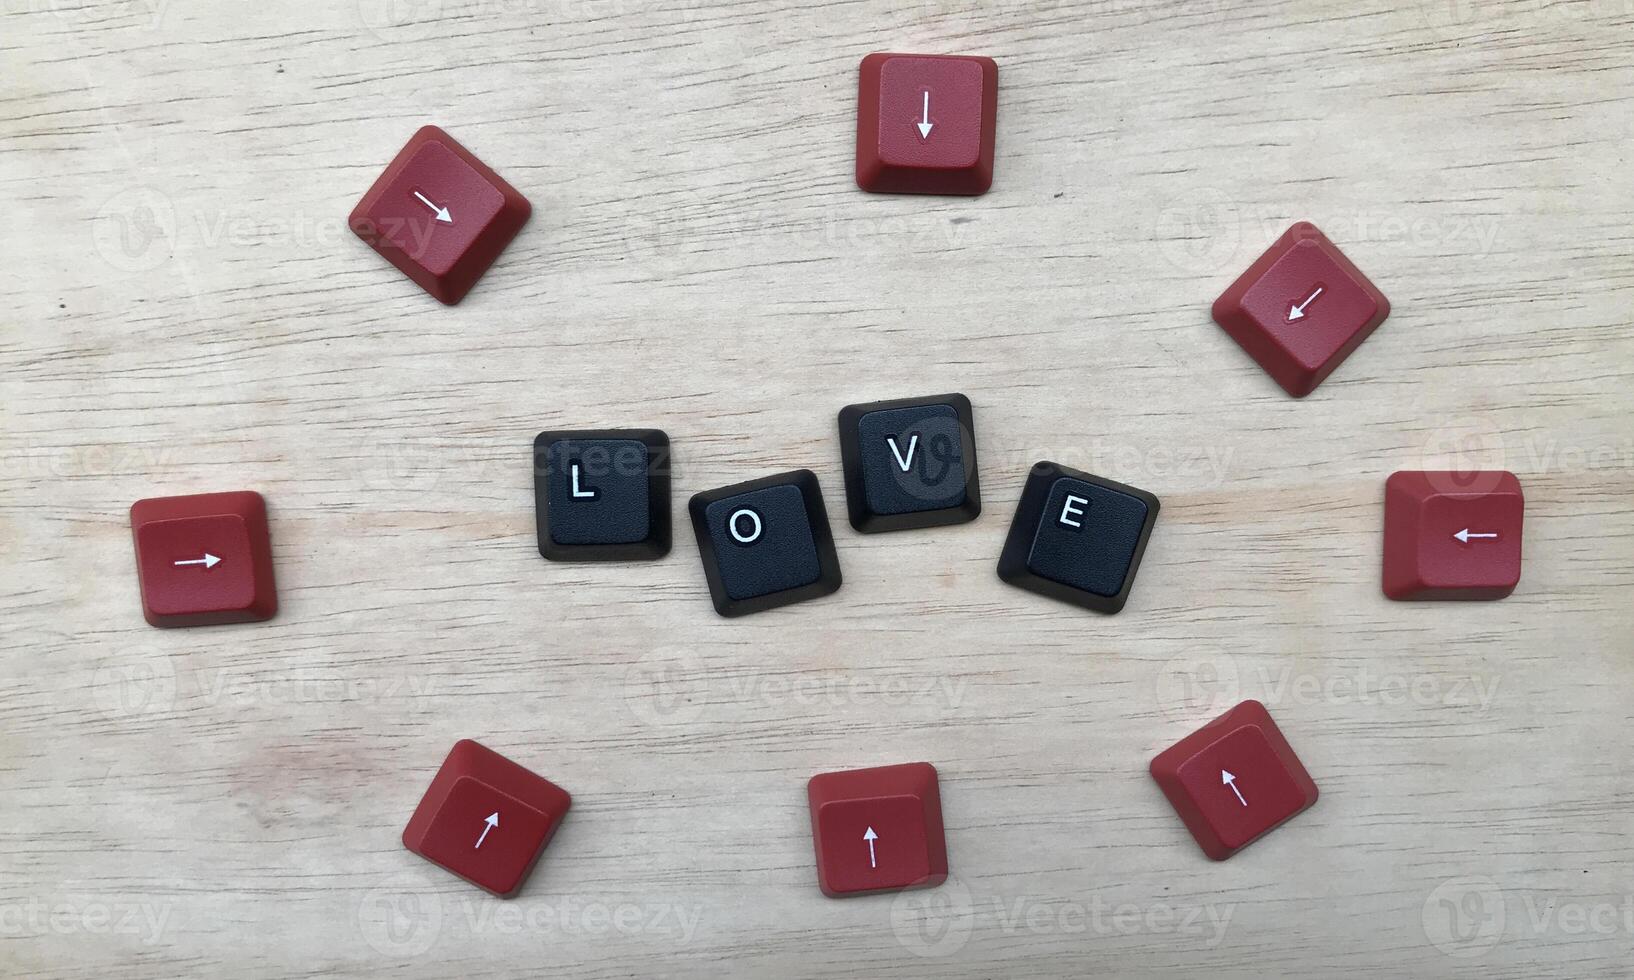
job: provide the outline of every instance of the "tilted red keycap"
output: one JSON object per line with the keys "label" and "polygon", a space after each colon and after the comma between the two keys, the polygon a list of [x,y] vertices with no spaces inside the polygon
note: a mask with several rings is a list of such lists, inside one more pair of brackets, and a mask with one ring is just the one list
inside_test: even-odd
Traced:
{"label": "tilted red keycap", "polygon": [[472,740],[461,740],[453,747],[403,832],[403,844],[410,850],[482,888],[502,897],[510,897],[519,890],[570,808],[570,795],[554,784]]}
{"label": "tilted red keycap", "polygon": [[242,491],[145,499],[133,504],[130,513],[145,621],[156,627],[184,627],[260,621],[273,617],[278,608],[265,500],[256,492]]}
{"label": "tilted red keycap", "polygon": [[1157,756],[1150,765],[1151,774],[1205,853],[1214,860],[1225,860],[1261,836],[1313,805],[1318,797],[1318,789],[1260,701],[1243,702]]}
{"label": "tilted red keycap", "polygon": [[355,233],[417,284],[444,304],[457,304],[489,268],[530,217],[531,205],[519,192],[441,129],[429,125],[416,132],[358,203],[348,221]]}
{"label": "tilted red keycap", "polygon": [[1495,600],[1510,596],[1519,582],[1521,571],[1524,499],[1518,478],[1508,471],[1403,471],[1393,474],[1386,482],[1383,575],[1383,591],[1394,600]]}
{"label": "tilted red keycap", "polygon": [[936,769],[926,762],[826,773],[814,777],[807,783],[819,885],[824,894],[834,897],[860,893],[940,885],[948,876],[948,867]]}
{"label": "tilted red keycap", "polygon": [[873,192],[954,195],[980,195],[991,187],[994,167],[998,70],[992,58],[878,53],[863,58],[860,71],[855,179],[862,189]]}
{"label": "tilted red keycap", "polygon": [[1302,398],[1321,384],[1389,315],[1390,303],[1344,254],[1313,225],[1305,221],[1294,225],[1213,303],[1213,319],[1290,394]]}

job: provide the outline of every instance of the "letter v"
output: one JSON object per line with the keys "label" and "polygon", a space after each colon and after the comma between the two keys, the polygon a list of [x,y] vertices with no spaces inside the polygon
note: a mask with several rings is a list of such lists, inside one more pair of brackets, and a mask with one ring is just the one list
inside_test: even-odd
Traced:
{"label": "letter v", "polygon": [[897,445],[895,436],[886,437],[888,444],[901,470],[905,473],[909,471],[911,467],[919,436],[916,432],[911,436],[906,456],[905,458]]}

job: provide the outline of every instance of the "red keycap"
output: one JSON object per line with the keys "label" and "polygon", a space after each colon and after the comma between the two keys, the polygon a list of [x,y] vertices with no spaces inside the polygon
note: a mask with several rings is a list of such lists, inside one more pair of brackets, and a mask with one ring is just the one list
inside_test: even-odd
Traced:
{"label": "red keycap", "polygon": [[569,809],[572,800],[566,791],[472,740],[457,741],[402,833],[405,847],[482,888],[502,897],[510,897],[521,887]]}
{"label": "red keycap", "polygon": [[873,53],[862,59],[860,75],[856,164],[857,183],[870,192],[957,195],[980,195],[989,189],[993,176],[997,103],[997,65],[991,58]]}
{"label": "red keycap", "polygon": [[180,627],[260,621],[272,618],[278,608],[265,501],[259,493],[246,491],[144,499],[133,504],[130,512],[144,616],[155,627]]}
{"label": "red keycap", "polygon": [[1520,483],[1513,473],[1502,471],[1446,472],[1403,471],[1393,474],[1386,482],[1383,581],[1384,594],[1394,600],[1496,600],[1512,594],[1520,578],[1524,501]]}
{"label": "red keycap", "polygon": [[1318,789],[1261,703],[1253,700],[1243,702],[1157,756],[1150,765],[1152,775],[1204,852],[1213,860],[1225,860],[1261,836],[1313,805],[1318,797]]}
{"label": "red keycap", "polygon": [[808,795],[813,829],[819,885],[824,894],[834,897],[867,892],[934,886],[943,882],[949,874],[936,768],[926,762],[821,774],[808,781]]}
{"label": "red keycap", "polygon": [[441,129],[429,125],[417,131],[355,207],[348,222],[355,233],[421,287],[444,304],[457,304],[500,255],[531,215],[531,205],[520,193]]}
{"label": "red keycap", "polygon": [[1217,299],[1213,307],[1213,319],[1290,394],[1301,398],[1315,389],[1388,317],[1391,308],[1387,299],[1314,224],[1296,223]]}

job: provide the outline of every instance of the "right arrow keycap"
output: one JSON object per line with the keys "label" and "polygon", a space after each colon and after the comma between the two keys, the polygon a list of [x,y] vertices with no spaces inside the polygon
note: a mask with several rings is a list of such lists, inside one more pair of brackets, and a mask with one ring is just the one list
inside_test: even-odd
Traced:
{"label": "right arrow keycap", "polygon": [[459,302],[497,259],[532,214],[529,202],[513,187],[446,132],[434,126],[424,126],[414,134],[355,207],[348,221],[354,233],[440,302],[451,305]]}
{"label": "right arrow keycap", "polygon": [[153,626],[165,628],[251,622],[270,619],[278,609],[266,503],[261,494],[250,491],[229,492],[143,499],[130,508],[144,618]]}
{"label": "right arrow keycap", "polygon": [[1272,829],[1314,804],[1319,796],[1315,784],[1264,707],[1259,701],[1245,701],[1156,757],[1150,765],[1151,774],[1207,856],[1223,861]]}
{"label": "right arrow keycap", "polygon": [[1399,471],[1386,481],[1384,523],[1383,592],[1394,600],[1493,600],[1508,597],[1520,582],[1524,499],[1517,476],[1506,471]]}

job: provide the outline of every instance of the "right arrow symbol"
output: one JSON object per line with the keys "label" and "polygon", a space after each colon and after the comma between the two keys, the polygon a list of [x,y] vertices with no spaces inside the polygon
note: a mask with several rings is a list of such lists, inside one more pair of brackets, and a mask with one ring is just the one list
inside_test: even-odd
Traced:
{"label": "right arrow symbol", "polygon": [[1472,539],[1498,539],[1498,533],[1475,533],[1466,528],[1452,535],[1462,543],[1467,543]]}
{"label": "right arrow symbol", "polygon": [[929,121],[929,108],[930,94],[928,90],[923,93],[923,100],[922,121],[916,124],[922,139],[926,139],[931,131],[934,124]]}
{"label": "right arrow symbol", "polygon": [[434,212],[435,220],[444,223],[452,223],[453,221],[449,209],[445,206],[439,206],[435,204],[423,194],[418,191],[414,191],[414,196],[420,200],[423,204]]}
{"label": "right arrow symbol", "polygon": [[1222,784],[1230,787],[1237,797],[1242,805],[1246,807],[1247,803],[1239,789],[1235,784],[1236,776],[1228,771],[1221,770]]}
{"label": "right arrow symbol", "polygon": [[878,836],[870,825],[866,830],[863,839],[868,842],[870,857],[870,868],[877,868],[875,849],[875,842],[878,838]]}
{"label": "right arrow symbol", "polygon": [[1296,322],[1302,319],[1307,315],[1306,310],[1325,290],[1324,286],[1318,285],[1303,303],[1291,304],[1288,316],[1288,322]]}

